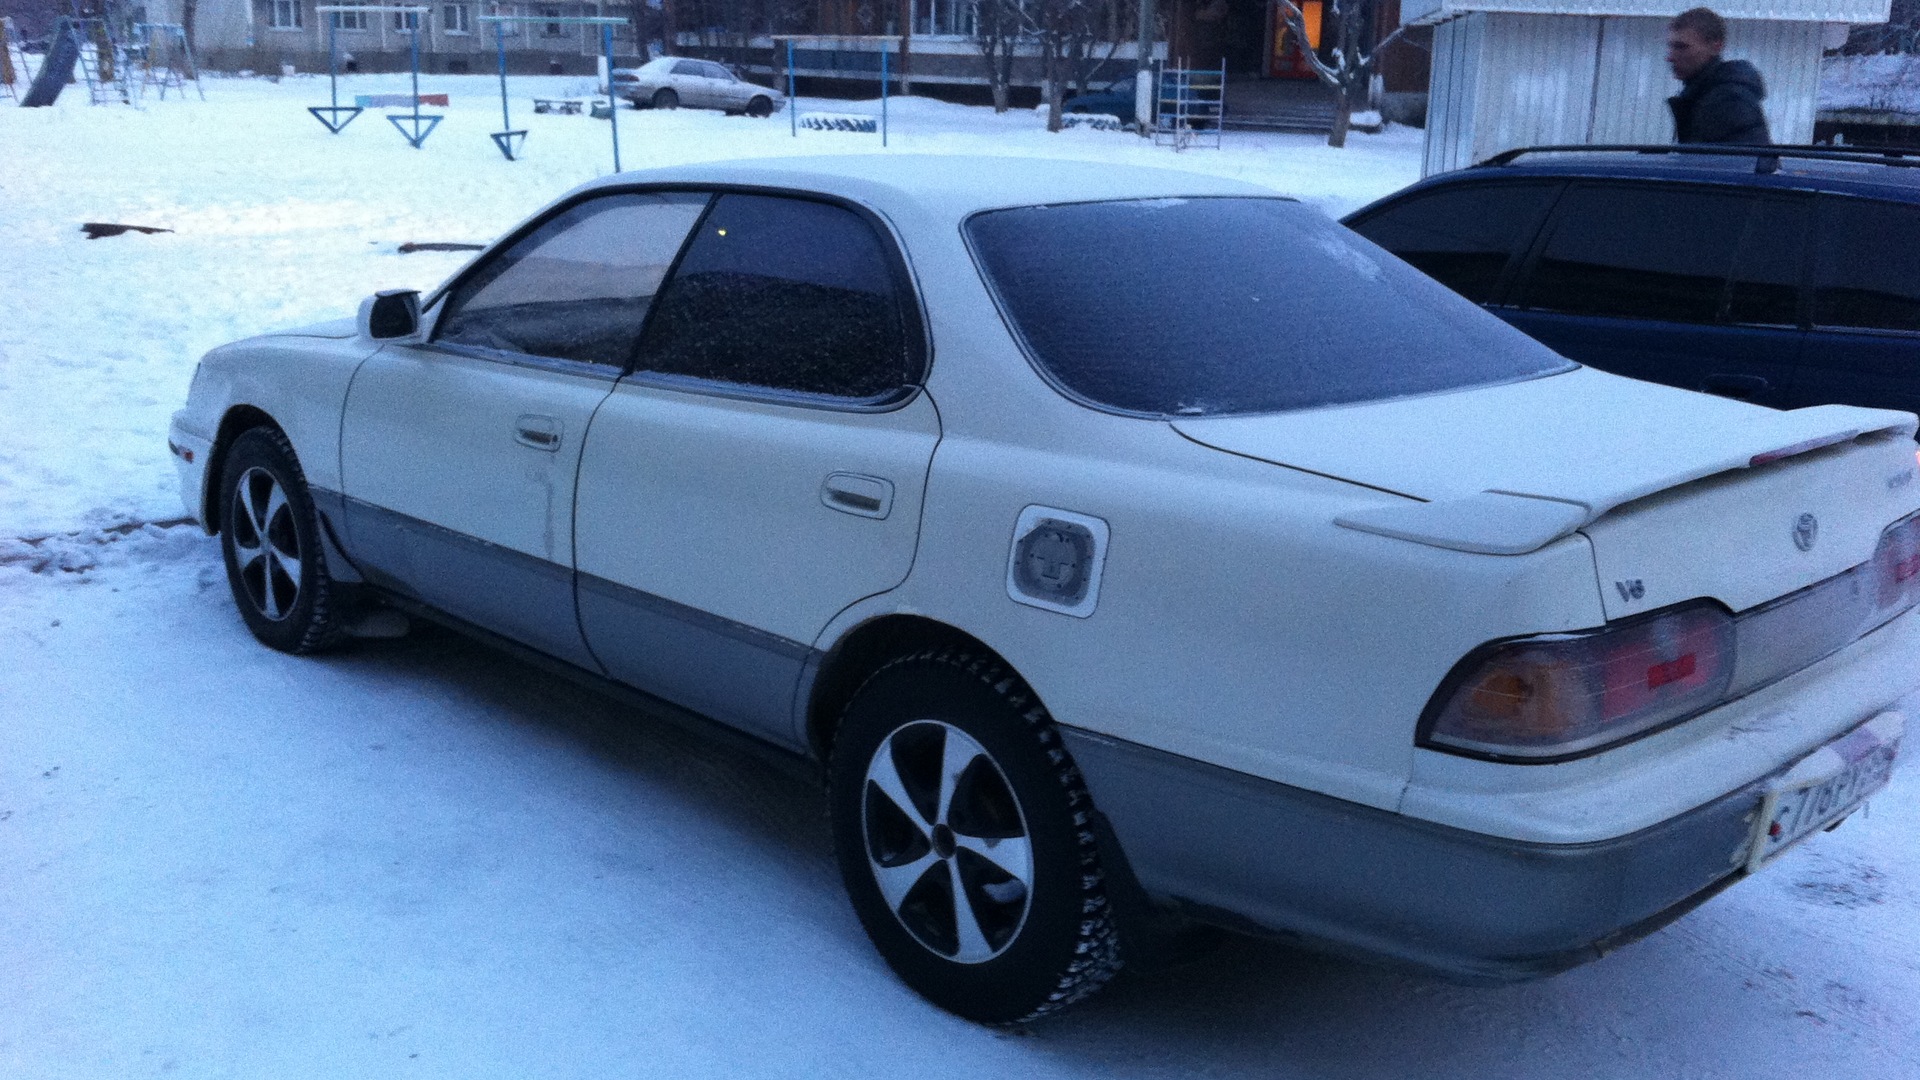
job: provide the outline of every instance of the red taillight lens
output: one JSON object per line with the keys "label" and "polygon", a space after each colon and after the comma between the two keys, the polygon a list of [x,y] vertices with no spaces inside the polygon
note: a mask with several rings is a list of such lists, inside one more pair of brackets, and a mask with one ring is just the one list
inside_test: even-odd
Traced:
{"label": "red taillight lens", "polygon": [[1585,752],[1677,720],[1717,703],[1725,693],[1734,667],[1733,620],[1718,607],[1699,604],[1583,634],[1553,635],[1510,642],[1466,659],[1437,697],[1423,728],[1422,743],[1501,759],[1549,760]]}

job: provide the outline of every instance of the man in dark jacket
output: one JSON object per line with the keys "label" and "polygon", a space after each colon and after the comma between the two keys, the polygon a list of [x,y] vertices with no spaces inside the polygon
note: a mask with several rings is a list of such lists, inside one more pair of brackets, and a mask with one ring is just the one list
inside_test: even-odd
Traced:
{"label": "man in dark jacket", "polygon": [[1725,20],[1707,8],[1694,8],[1681,13],[1669,25],[1667,60],[1675,77],[1683,82],[1682,92],[1668,100],[1675,124],[1676,143],[1768,144],[1772,141],[1760,103],[1766,94],[1760,73],[1747,61],[1721,59],[1726,37]]}

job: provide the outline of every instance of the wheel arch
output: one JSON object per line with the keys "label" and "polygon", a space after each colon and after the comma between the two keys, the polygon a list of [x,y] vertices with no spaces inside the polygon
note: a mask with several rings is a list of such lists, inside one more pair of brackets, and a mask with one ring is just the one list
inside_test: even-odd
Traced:
{"label": "wheel arch", "polygon": [[1010,662],[978,638],[948,624],[923,616],[893,613],[863,621],[844,634],[823,655],[802,687],[804,728],[808,752],[823,764],[827,761],[842,713],[854,694],[871,675],[890,660],[911,652],[934,647],[959,647],[989,655],[1017,673]]}
{"label": "wheel arch", "polygon": [[208,534],[218,534],[220,527],[216,498],[228,454],[235,439],[246,431],[258,427],[268,427],[285,434],[285,430],[270,414],[255,406],[247,404],[238,404],[230,407],[222,417],[209,453],[200,497],[202,522]]}

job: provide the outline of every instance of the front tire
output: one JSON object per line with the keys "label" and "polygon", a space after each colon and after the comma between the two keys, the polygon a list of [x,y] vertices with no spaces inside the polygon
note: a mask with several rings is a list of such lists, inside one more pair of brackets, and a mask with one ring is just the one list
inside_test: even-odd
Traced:
{"label": "front tire", "polygon": [[763,95],[757,95],[750,100],[745,109],[746,116],[757,118],[766,118],[772,114],[772,104],[770,98]]}
{"label": "front tire", "polygon": [[829,797],[837,857],[853,907],[878,951],[905,983],[938,1006],[985,1024],[1034,1019],[1074,1003],[1103,986],[1120,967],[1119,946],[1101,871],[1090,796],[1049,717],[1031,690],[996,659],[942,648],[895,660],[871,676],[848,705],[829,760]]}
{"label": "front tire", "polygon": [[662,88],[652,96],[651,104],[654,109],[670,110],[678,108],[679,98],[676,91],[669,88]]}
{"label": "front tire", "polygon": [[219,488],[220,526],[224,560],[233,597],[250,632],[265,645],[284,652],[300,654],[320,651],[338,644],[346,636],[337,617],[336,587],[331,581],[322,551],[317,515],[292,446],[281,431],[260,426],[240,434],[228,450]]}

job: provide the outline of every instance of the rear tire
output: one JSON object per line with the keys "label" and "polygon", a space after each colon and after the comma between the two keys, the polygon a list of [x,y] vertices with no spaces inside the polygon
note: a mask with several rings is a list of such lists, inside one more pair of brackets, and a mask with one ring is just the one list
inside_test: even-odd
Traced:
{"label": "rear tire", "polygon": [[1029,688],[997,660],[953,649],[936,649],[898,659],[879,669],[856,693],[845,711],[829,760],[829,797],[836,852],[851,903],[877,950],[906,984],[940,1007],[977,1022],[1003,1024],[1029,1020],[1071,1005],[1102,987],[1120,968],[1119,943],[1101,871],[1091,798],[1046,711]]}
{"label": "rear tire", "polygon": [[663,88],[655,92],[651,100],[651,106],[656,109],[670,110],[678,108],[679,98],[676,92],[669,88]]}
{"label": "rear tire", "polygon": [[251,633],[264,644],[279,651],[298,654],[321,651],[339,644],[346,636],[338,614],[337,588],[331,580],[322,551],[318,518],[292,446],[283,433],[271,427],[257,427],[241,433],[228,449],[218,491],[218,517],[224,561],[234,601]]}

